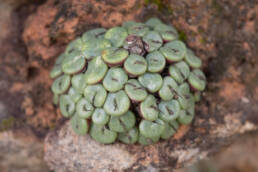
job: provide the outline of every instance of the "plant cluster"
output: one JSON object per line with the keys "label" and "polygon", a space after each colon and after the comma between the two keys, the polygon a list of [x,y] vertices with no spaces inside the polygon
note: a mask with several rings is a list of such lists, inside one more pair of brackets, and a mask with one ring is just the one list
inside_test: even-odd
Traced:
{"label": "plant cluster", "polygon": [[205,89],[206,83],[206,79],[204,74],[200,69],[202,62],[182,41],[178,40],[178,31],[173,27],[165,24],[156,18],[151,18],[145,23],[141,23],[130,21],[125,22],[120,26],[108,29],[102,28],[98,28],[88,31],[78,38],[68,44],[64,53],[59,56],[50,74],[51,78],[55,79],[51,88],[54,95],[54,103],[59,105],[61,112],[64,117],[71,118],[70,122],[74,131],[80,135],[85,135],[88,131],[92,138],[101,143],[108,144],[118,141],[128,144],[141,143],[139,144],[148,145],[156,142],[162,139],[169,139],[177,130],[181,124],[189,124],[193,119],[195,112],[195,103],[199,101],[201,92]]}

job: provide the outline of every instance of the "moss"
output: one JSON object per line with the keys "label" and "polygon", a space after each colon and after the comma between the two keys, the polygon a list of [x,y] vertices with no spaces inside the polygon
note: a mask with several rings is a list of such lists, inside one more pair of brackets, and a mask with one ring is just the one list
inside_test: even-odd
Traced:
{"label": "moss", "polygon": [[162,0],[144,0],[144,4],[146,5],[153,4],[157,5],[159,8],[162,6]]}
{"label": "moss", "polygon": [[221,15],[222,14],[223,8],[218,2],[219,1],[214,0],[211,2],[211,6],[214,10],[216,15]]}
{"label": "moss", "polygon": [[179,35],[179,40],[180,40],[184,42],[188,41],[187,40],[187,35],[185,34],[186,33],[182,31],[178,31]]}
{"label": "moss", "polygon": [[206,39],[202,37],[201,37],[199,41],[200,41],[201,44],[205,44],[206,43]]}
{"label": "moss", "polygon": [[13,127],[15,123],[15,118],[11,116],[11,117],[6,118],[1,121],[0,122],[0,131],[1,131],[7,130]]}
{"label": "moss", "polygon": [[173,10],[169,5],[168,7],[168,2],[167,4],[166,0],[144,0],[144,5],[148,5],[153,4],[157,6],[159,11],[165,11],[170,14],[174,11]]}

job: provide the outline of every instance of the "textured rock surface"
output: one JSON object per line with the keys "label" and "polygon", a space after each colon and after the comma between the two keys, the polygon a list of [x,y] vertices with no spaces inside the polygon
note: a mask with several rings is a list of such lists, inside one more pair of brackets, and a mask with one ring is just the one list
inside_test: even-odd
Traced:
{"label": "textured rock surface", "polygon": [[[121,149],[124,154],[133,156],[132,161],[137,162],[129,166],[122,166],[128,169],[143,169],[154,170],[160,168],[174,168],[212,154],[226,144],[230,143],[231,138],[247,131],[256,129],[258,124],[258,96],[257,77],[258,63],[258,53],[256,48],[258,41],[258,26],[257,22],[258,8],[256,1],[252,0],[248,1],[242,0],[229,1],[177,0],[166,0],[158,4],[149,3],[147,4],[142,1],[120,1],[116,0],[104,1],[91,0],[87,1],[79,0],[49,0],[47,1],[37,1],[37,5],[32,2],[16,8],[10,13],[1,10],[1,22],[9,25],[4,25],[5,31],[1,30],[1,34],[0,50],[0,118],[11,116],[24,119],[26,125],[33,127],[34,131],[38,131],[42,134],[57,125],[60,118],[59,111],[51,104],[52,96],[49,89],[51,82],[48,73],[58,53],[62,51],[65,45],[76,36],[81,34],[88,29],[98,26],[103,26],[107,27],[116,25],[127,19],[143,21],[150,16],[157,16],[168,23],[172,23],[180,32],[181,37],[203,60],[209,84],[202,100],[197,109],[198,114],[193,124],[189,127],[184,127],[178,134],[175,139],[152,146],[144,148],[136,146],[129,146],[123,149],[119,144],[114,145],[115,149]],[[71,169],[76,159],[62,164],[64,157],[58,157],[58,152],[67,152],[67,158],[73,157],[71,147],[55,147],[53,140],[58,140],[58,134],[51,134],[47,136],[45,148],[47,153],[45,158],[50,166],[54,169],[64,168]],[[119,2],[123,4],[118,8],[112,6]],[[59,159],[58,166],[53,163],[53,159]],[[68,133],[64,139],[68,139],[73,135]],[[51,146],[57,148],[49,154]],[[7,10],[6,6],[0,7]],[[67,130],[65,126],[62,130]],[[98,6],[102,7],[100,11]]]}
{"label": "textured rock surface", "polygon": [[[193,2],[185,1],[182,5],[180,2],[170,1],[173,11],[168,18],[179,29],[186,30],[187,42],[190,46],[196,48],[198,54],[204,62],[209,84],[207,89],[201,102],[197,108],[197,114],[195,120],[192,125],[188,127],[184,126],[174,138],[169,141],[145,147],[137,146],[130,146],[124,147],[118,143],[104,148],[109,151],[120,149],[124,156],[129,156],[131,160],[127,161],[127,165],[121,165],[121,161],[109,161],[103,158],[99,159],[99,163],[94,166],[93,170],[100,171],[102,162],[111,164],[104,167],[106,171],[117,170],[115,166],[119,166],[124,169],[129,170],[153,170],[161,169],[165,170],[177,168],[192,163],[197,160],[212,154],[226,144],[230,143],[231,138],[245,132],[257,129],[258,120],[256,115],[258,111],[256,106],[258,99],[253,95],[257,94],[257,84],[253,83],[257,80],[256,70],[252,66],[257,66],[257,59],[253,58],[258,54],[250,48],[255,45],[257,38],[251,38],[252,24],[244,23],[240,24],[234,21],[238,17],[249,17],[245,10],[232,10],[239,5],[245,8],[241,1],[227,5],[223,4],[205,3],[201,1]],[[76,140],[86,140],[89,136],[81,137],[75,136],[67,125],[60,130],[53,134],[48,135],[45,144],[46,160],[52,169],[73,169],[75,162],[82,164],[81,169],[79,165],[75,169],[83,171],[83,167],[89,165],[87,160],[81,159],[66,159],[60,158],[67,154],[67,157],[79,156],[86,157],[88,152],[81,152],[78,150],[83,150],[85,146],[76,147],[77,151],[73,151],[72,147],[62,143],[66,141],[71,141],[71,145],[77,144]],[[187,13],[182,12],[185,8],[189,9]],[[229,15],[230,12],[234,12],[235,16]],[[94,144],[89,147],[94,147],[95,142],[89,142]],[[227,21],[223,18],[228,15]],[[257,12],[254,8],[253,15]],[[247,42],[247,38],[253,40]],[[60,138],[63,142],[57,142]],[[224,26],[218,28],[217,25]],[[185,34],[180,34],[183,38]],[[208,10],[199,10],[203,8]],[[190,12],[191,18],[188,17]],[[67,133],[63,135],[60,133]]]}
{"label": "textured rock surface", "polygon": [[0,135],[0,166],[1,172],[13,172],[17,171],[22,172],[49,172],[48,168],[46,164],[43,160],[43,145],[33,134],[30,130],[26,130],[22,129],[24,130],[16,131],[18,130],[1,132]]}
{"label": "textured rock surface", "polygon": [[[53,168],[59,171],[83,171],[98,170],[113,169],[120,170],[125,169],[131,167],[135,163],[136,159],[132,154],[127,151],[127,145],[109,145],[105,146],[95,141],[88,136],[82,137],[79,136],[73,132],[71,127],[67,124],[58,132],[53,132],[47,136],[46,141],[50,143],[49,145],[45,146],[46,158],[47,161],[51,161],[50,163],[59,168]],[[59,157],[65,157],[64,161],[60,161]],[[70,164],[72,162],[71,167],[64,164]],[[47,157],[54,157],[51,160]],[[71,147],[71,150],[66,148]],[[61,146],[64,149],[60,149]]]}
{"label": "textured rock surface", "polygon": [[[81,171],[88,170],[99,171],[104,170],[108,171],[117,170],[145,170],[143,169],[169,170],[191,164],[197,160],[202,159],[215,152],[221,149],[221,147],[230,143],[230,138],[232,137],[248,131],[257,129],[257,126],[249,122],[244,122],[242,125],[240,119],[244,117],[238,114],[237,114],[229,114],[225,118],[223,124],[218,124],[209,117],[205,118],[211,122],[204,124],[203,119],[197,117],[194,124],[191,128],[183,126],[175,136],[171,139],[151,146],[129,145],[127,146],[123,144],[117,143],[110,145],[103,145],[96,142],[88,136],[79,136],[75,134],[69,124],[64,125],[61,129],[51,133],[46,137],[45,144],[45,159],[52,170],[53,169],[59,171]],[[212,127],[208,129],[204,125],[209,125]]]}
{"label": "textured rock surface", "polygon": [[[30,44],[28,51],[29,55],[32,59],[31,60],[37,61],[37,59],[49,60],[49,59],[54,57],[63,49],[62,45],[67,43],[74,39],[78,35],[87,30],[98,26],[107,27],[107,28],[113,26],[120,24],[126,20],[132,20],[138,15],[142,8],[136,8],[141,6],[142,2],[137,0],[127,1],[111,0],[113,1],[98,1],[92,0],[88,1],[82,0],[77,0],[51,1],[51,0],[46,2],[43,6],[39,7],[36,14],[30,16],[26,22],[25,30],[23,34],[23,38],[26,44]],[[116,8],[119,6],[119,9]]]}
{"label": "textured rock surface", "polygon": [[[143,1],[119,1],[115,0],[107,1],[98,1],[92,0],[88,1],[78,0],[33,1],[23,2],[24,4],[14,8],[10,13],[3,14],[1,20],[10,27],[5,26],[4,37],[1,41],[0,62],[1,73],[0,90],[1,104],[9,107],[7,113],[20,118],[26,117],[26,122],[41,134],[45,134],[47,130],[56,126],[62,122],[60,112],[51,104],[52,96],[49,90],[51,82],[48,73],[54,63],[56,55],[63,51],[66,44],[77,36],[87,30],[98,26],[109,27],[122,23],[122,21],[132,19],[138,21],[143,21],[152,16],[157,16],[166,22],[174,25],[180,32],[180,36],[196,53],[204,61],[204,70],[208,76],[208,80],[211,84],[208,87],[213,91],[220,87],[237,88],[233,91],[225,92],[221,92],[221,95],[225,93],[224,98],[229,99],[235,94],[239,97],[244,96],[248,98],[251,94],[249,90],[256,89],[255,81],[257,81],[256,71],[257,61],[257,52],[255,48],[258,38],[254,35],[257,29],[257,22],[256,17],[258,7],[252,0],[248,3],[242,0],[227,3],[223,1],[219,2],[213,1],[179,1],[173,0],[159,1],[162,3],[147,3]],[[247,118],[256,118],[251,115],[254,111],[247,107]],[[241,89],[246,89],[246,94],[244,95]],[[119,4],[119,8],[114,7],[114,4]],[[8,15],[7,20],[3,17]],[[233,79],[233,85],[230,84]],[[7,9],[4,5],[2,8]],[[247,89],[244,85],[248,85]],[[219,81],[223,82],[221,85]]]}
{"label": "textured rock surface", "polygon": [[179,169],[174,172],[192,172],[193,170],[201,172],[211,171],[215,171],[215,170],[223,172],[257,172],[258,168],[257,160],[258,154],[258,149],[256,149],[258,145],[258,133],[256,130],[255,132],[251,132],[241,136],[234,139],[233,144],[228,146],[217,153],[212,157],[208,159],[210,160],[203,160],[198,162],[192,166],[190,166],[187,168]]}

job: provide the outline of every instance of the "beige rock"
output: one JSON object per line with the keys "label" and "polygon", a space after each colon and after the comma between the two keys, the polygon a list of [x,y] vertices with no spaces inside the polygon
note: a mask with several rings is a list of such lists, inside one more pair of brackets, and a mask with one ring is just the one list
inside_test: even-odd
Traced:
{"label": "beige rock", "polygon": [[[134,156],[127,151],[126,145],[119,144],[107,145],[106,146],[95,141],[96,140],[91,139],[89,135],[83,136],[79,136],[75,134],[72,130],[68,122],[59,132],[53,132],[48,135],[45,142],[50,142],[45,147],[47,161],[48,161],[48,157],[52,157],[50,164],[54,164],[55,167],[51,166],[58,171],[88,171],[100,171],[108,169],[113,169],[122,170],[130,167],[137,160]],[[64,157],[63,160],[59,159],[60,157]]]}
{"label": "beige rock", "polygon": [[15,130],[11,131],[0,132],[0,166],[1,172],[48,172],[49,170],[46,164],[43,160],[43,144],[34,136],[30,130],[26,130],[24,129],[20,131]]}

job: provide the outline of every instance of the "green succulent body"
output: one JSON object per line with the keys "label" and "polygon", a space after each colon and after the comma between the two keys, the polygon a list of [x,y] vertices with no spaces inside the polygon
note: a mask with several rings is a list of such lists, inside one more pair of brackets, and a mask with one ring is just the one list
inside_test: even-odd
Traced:
{"label": "green succulent body", "polygon": [[145,23],[139,23],[131,21],[124,22],[121,26],[109,29],[101,28],[97,28],[86,32],[80,37],[71,42],[63,53],[58,57],[54,66],[49,76],[54,79],[51,89],[54,94],[53,100],[55,104],[59,105],[62,115],[67,118],[71,118],[70,122],[74,131],[79,135],[84,135],[89,133],[92,138],[100,143],[107,144],[113,143],[117,140],[126,144],[138,144],[147,145],[171,138],[176,132],[180,125],[185,125],[190,124],[194,117],[195,113],[195,104],[200,100],[201,92],[206,88],[206,78],[204,74],[200,69],[202,62],[183,42],[178,39],[178,31],[173,27],[165,24],[156,18],[151,18]]}

